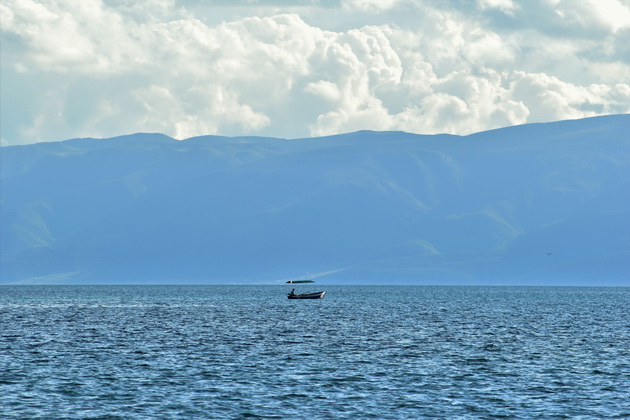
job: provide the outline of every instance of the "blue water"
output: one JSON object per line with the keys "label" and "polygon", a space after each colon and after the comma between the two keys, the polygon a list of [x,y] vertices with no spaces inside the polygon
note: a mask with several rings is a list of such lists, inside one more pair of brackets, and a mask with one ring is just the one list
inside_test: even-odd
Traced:
{"label": "blue water", "polygon": [[287,287],[271,286],[0,286],[0,418],[371,418],[468,417],[473,418],[630,417],[630,288],[439,287],[323,286],[328,293],[322,301],[292,301],[285,298]]}

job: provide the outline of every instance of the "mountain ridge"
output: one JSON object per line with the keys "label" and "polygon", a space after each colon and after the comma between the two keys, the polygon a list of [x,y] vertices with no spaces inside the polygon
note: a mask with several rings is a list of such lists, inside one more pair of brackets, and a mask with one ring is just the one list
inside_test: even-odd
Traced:
{"label": "mountain ridge", "polygon": [[589,284],[628,285],[630,252],[630,201],[626,196],[630,186],[630,114],[501,128],[464,136],[365,131],[308,139],[204,136],[179,141],[161,134],[142,133],[106,139],[80,139],[2,148],[1,283],[272,283],[310,273],[323,282],[403,284]]}

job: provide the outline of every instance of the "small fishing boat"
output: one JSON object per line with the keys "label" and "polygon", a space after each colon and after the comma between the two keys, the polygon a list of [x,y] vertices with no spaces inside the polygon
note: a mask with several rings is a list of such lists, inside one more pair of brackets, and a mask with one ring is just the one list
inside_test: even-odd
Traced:
{"label": "small fishing boat", "polygon": [[[326,292],[325,291],[315,292],[303,293],[299,294],[295,293],[295,289],[292,289],[288,294],[288,299],[323,299]],[[290,280],[286,282],[290,284],[311,283],[315,282],[311,280]]]}
{"label": "small fishing boat", "polygon": [[309,293],[301,294],[295,294],[294,291],[293,291],[288,294],[288,299],[323,299],[324,296],[326,292],[325,291]]}

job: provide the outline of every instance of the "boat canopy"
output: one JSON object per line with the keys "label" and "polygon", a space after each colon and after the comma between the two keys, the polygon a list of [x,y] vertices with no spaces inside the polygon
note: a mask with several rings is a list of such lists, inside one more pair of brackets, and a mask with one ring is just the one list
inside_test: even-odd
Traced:
{"label": "boat canopy", "polygon": [[292,284],[310,283],[314,283],[314,281],[312,280],[290,280],[286,282]]}

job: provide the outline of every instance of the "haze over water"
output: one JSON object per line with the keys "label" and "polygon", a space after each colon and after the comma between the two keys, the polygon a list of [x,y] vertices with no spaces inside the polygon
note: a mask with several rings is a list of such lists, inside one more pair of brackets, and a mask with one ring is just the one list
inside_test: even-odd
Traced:
{"label": "haze over water", "polygon": [[266,418],[320,418],[517,417],[630,417],[630,312],[630,288],[323,286],[328,295],[322,301],[289,301],[283,286],[8,286],[0,288],[0,416],[6,418],[241,418],[247,416]]}

